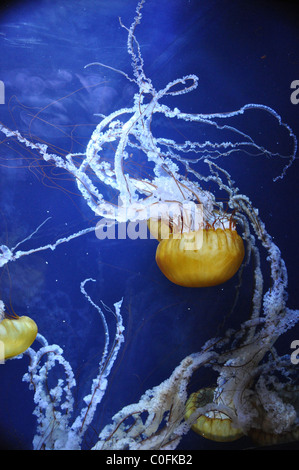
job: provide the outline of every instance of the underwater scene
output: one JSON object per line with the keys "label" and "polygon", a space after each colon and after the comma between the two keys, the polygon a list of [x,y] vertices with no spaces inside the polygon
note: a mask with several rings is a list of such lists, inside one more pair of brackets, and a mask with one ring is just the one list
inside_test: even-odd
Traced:
{"label": "underwater scene", "polygon": [[297,144],[299,133],[299,23],[293,2],[242,0],[26,0],[5,2],[0,11],[0,448],[19,450],[145,450],[186,452],[194,450],[297,449],[299,437],[299,359],[298,222],[299,172]]}

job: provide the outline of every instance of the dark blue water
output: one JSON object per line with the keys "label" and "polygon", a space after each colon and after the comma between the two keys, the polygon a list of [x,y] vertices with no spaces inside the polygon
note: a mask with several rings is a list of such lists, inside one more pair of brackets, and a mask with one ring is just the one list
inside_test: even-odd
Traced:
{"label": "dark blue water", "polygon": [[[97,240],[93,233],[59,246],[54,252],[46,251],[22,258],[2,271],[0,281],[1,298],[19,315],[30,315],[37,323],[40,331],[48,340],[61,346],[76,375],[76,410],[80,410],[82,397],[88,393],[101,356],[102,328],[97,313],[80,293],[80,282],[90,276],[98,281],[86,287],[96,304],[101,298],[109,307],[122,298],[126,341],[112,370],[106,395],[84,441],[84,449],[94,445],[98,433],[119,409],[138,400],[145,390],[162,382],[186,355],[199,350],[206,340],[214,336],[233,303],[235,279],[220,287],[193,290],[172,285],[161,273],[155,262],[156,241],[152,240]],[[69,151],[83,151],[98,120],[94,113],[106,114],[130,104],[136,88],[122,76],[107,69],[83,67],[97,60],[132,75],[126,44],[126,31],[120,27],[118,17],[129,27],[135,14],[136,0],[42,1],[7,2],[0,15],[0,78],[5,85],[5,104],[0,105],[0,122],[29,136],[33,135],[52,145],[51,151],[64,155]],[[237,109],[247,103],[262,103],[275,109],[299,137],[299,106],[291,103],[291,82],[299,79],[299,26],[291,2],[250,1],[148,0],[143,10],[142,23],[136,31],[144,59],[144,70],[158,90],[176,78],[192,73],[199,76],[199,88],[192,93],[167,101],[168,105],[192,113],[224,112]],[[8,148],[0,146],[0,243],[11,247],[28,236],[47,218],[51,217],[33,238],[19,248],[25,250],[46,244],[97,223],[70,177],[46,165],[21,147]],[[273,184],[272,178],[279,174],[285,162],[239,154],[221,163],[231,174],[241,192],[249,196],[281,250],[289,271],[289,307],[295,308],[299,306],[298,283],[298,160],[283,180]],[[27,369],[28,357],[0,365],[0,429],[3,448],[30,449],[36,425],[33,409],[33,394],[21,380]],[[247,129],[286,153],[290,151],[288,139],[278,126],[253,113],[246,120]],[[212,443],[190,432],[181,442],[180,449],[223,448],[246,448],[252,444],[245,439],[229,444]],[[249,314],[251,294],[250,271],[246,275],[241,298],[231,322],[235,326]],[[193,389],[214,384],[216,375],[205,369],[192,384]],[[289,333],[280,345],[281,353],[289,353],[291,340],[299,338],[298,328]],[[201,141],[200,128],[195,138]],[[113,317],[108,319],[113,332]]]}

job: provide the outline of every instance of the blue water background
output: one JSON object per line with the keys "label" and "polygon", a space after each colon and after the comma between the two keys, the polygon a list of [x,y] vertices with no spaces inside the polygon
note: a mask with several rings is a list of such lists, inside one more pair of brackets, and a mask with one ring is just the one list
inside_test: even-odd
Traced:
{"label": "blue water background", "polygon": [[[230,310],[234,299],[236,278],[221,286],[204,289],[189,289],[172,285],[160,272],[155,262],[156,240],[98,240],[93,233],[58,247],[54,252],[47,251],[28,256],[8,265],[0,279],[0,292],[3,299],[18,315],[30,315],[37,323],[40,331],[48,340],[61,346],[76,375],[76,410],[80,410],[83,396],[89,393],[91,381],[96,374],[103,344],[103,330],[97,313],[80,293],[80,282],[90,276],[98,281],[85,287],[96,304],[101,300],[110,307],[122,298],[126,340],[110,376],[108,390],[83,444],[84,449],[94,445],[98,433],[119,409],[138,400],[144,391],[166,379],[185,356],[200,349],[206,340],[231,326],[236,326],[249,315],[252,294],[251,267],[245,272],[240,301],[232,316],[222,325],[223,319]],[[135,14],[136,0],[96,0],[52,1],[7,2],[0,15],[0,79],[5,83],[5,105],[0,105],[0,121],[12,128],[38,137],[60,149],[82,151],[99,119],[94,113],[107,114],[122,107],[131,105],[136,88],[122,76],[110,70],[97,67],[83,69],[87,63],[99,61],[132,75],[126,44],[127,36],[118,19],[129,27]],[[247,103],[262,103],[275,109],[299,136],[299,107],[290,102],[290,83],[299,78],[299,30],[292,2],[208,0],[148,0],[144,6],[142,24],[135,30],[144,58],[144,70],[159,90],[171,80],[192,73],[199,76],[199,88],[192,93],[167,100],[168,105],[191,113],[209,113],[235,110]],[[12,247],[35,230],[48,217],[52,217],[32,239],[20,247],[25,250],[46,244],[96,223],[97,219],[80,196],[73,181],[53,168],[38,167],[27,152],[20,147],[11,151],[3,145],[0,149],[0,242]],[[272,178],[279,174],[285,162],[238,154],[218,162],[230,172],[241,192],[249,196],[281,250],[289,271],[289,307],[298,307],[298,160],[284,178],[273,184]],[[0,365],[0,434],[3,448],[31,449],[36,422],[33,412],[33,394],[21,380],[28,364],[28,357]],[[265,143],[286,153],[290,151],[289,140],[276,124],[259,113],[250,112],[243,123],[235,121]],[[210,442],[190,432],[181,442],[180,449],[245,448],[253,444],[247,439],[228,444]],[[202,370],[191,382],[190,391],[214,384],[216,377],[210,370]],[[278,343],[282,353],[290,353],[290,342],[299,337],[298,327]],[[192,129],[193,139],[206,140],[205,129]],[[174,122],[170,132],[173,138],[181,131],[179,123]],[[113,316],[107,317],[113,333]],[[31,119],[44,107],[39,119]],[[198,171],[207,171],[203,162]],[[13,157],[7,168],[5,160]]]}

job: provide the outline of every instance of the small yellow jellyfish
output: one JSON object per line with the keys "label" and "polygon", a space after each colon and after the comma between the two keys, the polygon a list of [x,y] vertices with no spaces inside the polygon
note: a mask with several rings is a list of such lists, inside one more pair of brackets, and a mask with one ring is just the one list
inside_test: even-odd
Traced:
{"label": "small yellow jellyfish", "polygon": [[[195,422],[191,427],[193,431],[208,439],[219,442],[228,442],[236,440],[243,436],[243,433],[240,429],[233,427],[231,419],[226,415],[219,411],[211,411],[199,416]],[[185,420],[188,420],[192,414],[199,408],[213,402],[214,388],[204,388],[195,393],[191,394],[186,404],[185,416]]]}
{"label": "small yellow jellyfish", "polygon": [[36,323],[32,319],[27,316],[23,316],[16,318],[5,318],[0,324],[0,359],[7,359],[18,355],[22,353],[28,349],[34,341],[36,337],[38,330]]}
{"label": "small yellow jellyfish", "polygon": [[171,229],[165,220],[149,219],[148,224],[149,229],[152,235],[160,241],[156,251],[156,261],[158,266],[164,275],[172,282],[178,285],[188,287],[205,287],[218,285],[223,283],[233,277],[240,267],[245,253],[243,241],[235,229],[233,224],[230,224],[229,228],[217,228],[209,227],[194,231],[188,231],[181,233],[172,233]]}

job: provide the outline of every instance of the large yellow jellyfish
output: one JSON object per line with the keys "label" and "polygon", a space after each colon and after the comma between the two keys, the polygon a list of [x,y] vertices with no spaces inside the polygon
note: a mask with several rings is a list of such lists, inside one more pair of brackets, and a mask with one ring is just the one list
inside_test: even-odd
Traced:
{"label": "large yellow jellyfish", "polygon": [[26,316],[22,316],[17,318],[5,318],[0,324],[0,343],[2,347],[0,349],[0,359],[7,359],[18,355],[22,353],[28,349],[31,345],[35,339],[37,334],[38,329],[36,323],[30,317]]}
{"label": "large yellow jellyfish", "polygon": [[156,262],[163,274],[172,282],[181,286],[190,287],[205,287],[218,285],[223,283],[233,277],[240,267],[243,260],[245,251],[243,241],[236,231],[234,224],[230,223],[228,227],[216,228],[212,226],[208,226],[195,231],[187,231],[182,233],[174,232],[170,229],[165,220],[157,221],[150,218],[148,225],[151,232],[160,242],[156,251]]}
{"label": "large yellow jellyfish", "polygon": [[[299,320],[299,310],[287,309],[287,270],[279,249],[274,243],[258,213],[246,195],[241,194],[227,171],[213,161],[221,157],[225,159],[235,152],[276,158],[279,154],[274,142],[268,147],[255,141],[255,130],[246,131],[246,121],[235,127],[247,111],[264,113],[288,134],[293,144],[291,154],[278,178],[282,178],[295,159],[297,151],[297,140],[291,129],[276,112],[267,106],[249,103],[234,111],[205,114],[181,112],[175,105],[170,109],[170,99],[196,89],[199,77],[190,74],[172,81],[159,90],[155,89],[152,81],[144,72],[141,48],[135,36],[135,30],[141,20],[141,11],[145,0],[139,0],[134,20],[129,29],[120,22],[128,33],[127,46],[133,68],[133,76],[106,65],[109,70],[118,72],[138,87],[131,105],[113,110],[110,115],[98,114],[100,120],[90,138],[85,151],[54,154],[55,145],[46,145],[41,137],[30,141],[17,130],[13,131],[0,123],[0,131],[5,137],[1,142],[5,151],[19,143],[33,155],[38,153],[46,164],[52,162],[58,170],[66,170],[75,180],[80,193],[93,213],[111,223],[133,223],[157,217],[153,227],[160,242],[156,256],[159,267],[170,280],[185,286],[211,286],[227,281],[236,273],[243,260],[244,248],[242,239],[237,233],[231,216],[227,216],[225,208],[234,211],[234,218],[243,231],[242,235],[247,245],[248,263],[252,258],[251,311],[237,330],[230,328],[224,336],[208,339],[200,351],[189,355],[177,366],[168,379],[144,393],[139,401],[122,408],[101,431],[94,449],[117,450],[174,450],[191,425],[201,435],[217,441],[232,441],[243,435],[253,435],[258,442],[277,442],[278,438],[298,440],[298,390],[293,382],[294,371],[287,355],[280,356],[274,345],[277,339]],[[44,338],[40,351],[32,351],[29,372],[23,377],[34,391],[35,413],[38,419],[37,431],[33,441],[35,448],[52,449],[79,449],[82,443],[91,440],[84,434],[92,425],[94,414],[105,393],[110,372],[124,338],[122,316],[119,311],[122,300],[115,305],[115,338],[109,350],[109,328],[104,315],[84,290],[85,279],[81,285],[81,291],[101,315],[104,328],[104,348],[97,377],[93,379],[90,393],[83,398],[83,407],[73,422],[75,400],[71,390],[75,383],[74,374],[59,345],[48,345]],[[37,330],[23,317],[17,320],[3,320],[0,339],[5,345],[8,358],[29,347]],[[217,388],[203,388],[187,402],[187,389],[194,371],[210,365],[217,374]],[[28,254],[57,246],[87,232],[82,230],[51,244],[24,252],[0,245],[0,266]],[[191,202],[202,207],[203,223],[190,216],[184,205]],[[48,374],[56,362],[64,374],[51,389]],[[182,123],[174,134],[166,127],[164,136],[163,121],[172,119]],[[218,189],[225,192],[227,202],[215,202]],[[192,138],[196,122],[202,127],[195,133],[201,136],[199,142]],[[168,205],[173,203],[178,208],[167,219]],[[264,279],[264,260],[270,264],[265,270],[268,277]],[[133,176],[129,175],[126,168],[135,167]],[[211,184],[217,186],[210,191],[203,188]],[[221,305],[221,313],[228,315],[225,305]],[[261,249],[265,249],[265,259],[261,257]],[[207,137],[215,134],[216,138],[211,141]],[[177,141],[170,138],[172,134],[177,136]],[[209,165],[204,171],[202,163]]]}

